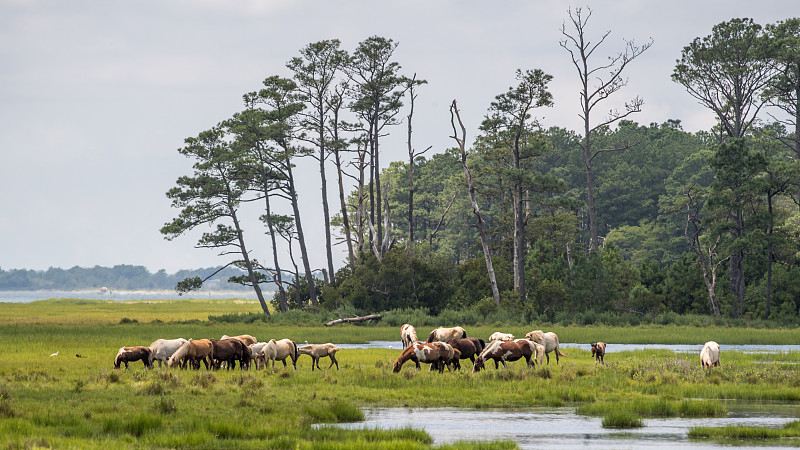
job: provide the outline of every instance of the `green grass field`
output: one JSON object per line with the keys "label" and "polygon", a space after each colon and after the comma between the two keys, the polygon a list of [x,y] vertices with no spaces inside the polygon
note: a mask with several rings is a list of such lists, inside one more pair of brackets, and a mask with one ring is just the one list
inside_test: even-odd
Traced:
{"label": "green grass field", "polygon": [[[567,349],[560,363],[529,370],[521,363],[511,363],[509,370],[488,370],[474,375],[468,370],[441,374],[415,370],[409,362],[398,375],[390,368],[400,349],[341,350],[337,355],[341,368],[311,372],[311,359],[303,355],[298,362],[298,372],[279,365],[265,371],[184,371],[163,369],[145,370],[140,362],[132,363],[130,370],[114,370],[111,364],[120,346],[148,345],[157,338],[201,338],[248,333],[262,340],[287,337],[296,341],[354,343],[376,340],[399,340],[399,329],[381,325],[309,326],[274,326],[262,323],[244,324],[219,324],[206,321],[207,315],[251,311],[259,306],[235,301],[207,300],[149,302],[55,301],[0,305],[0,441],[11,447],[197,447],[220,448],[431,448],[431,438],[421,430],[346,430],[312,425],[362,420],[361,406],[516,408],[539,406],[575,406],[580,413],[606,417],[610,411],[627,411],[628,417],[713,416],[725,414],[723,400],[800,402],[800,354],[757,355],[723,351],[721,370],[702,371],[697,356],[666,351],[643,351],[608,354],[605,366],[595,366],[588,350]],[[721,343],[795,343],[798,330],[709,329],[685,327],[578,327],[554,328],[535,326],[557,332],[563,342],[701,343],[713,338]],[[493,331],[507,331],[519,336],[530,330],[499,327],[468,327],[468,334],[485,338]],[[514,448],[511,442],[459,443],[456,448]]]}

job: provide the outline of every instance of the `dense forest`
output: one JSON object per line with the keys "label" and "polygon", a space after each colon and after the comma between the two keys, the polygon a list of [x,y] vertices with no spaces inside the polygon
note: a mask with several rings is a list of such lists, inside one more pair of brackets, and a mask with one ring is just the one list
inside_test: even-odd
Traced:
{"label": "dense forest", "polygon": [[[42,271],[21,269],[4,270],[0,269],[0,290],[75,290],[108,288],[112,290],[173,290],[178,282],[188,277],[205,276],[215,272],[221,268],[204,268],[192,270],[181,270],[173,274],[168,274],[163,269],[151,274],[144,266],[117,265],[113,267],[96,266],[91,268],[73,267],[69,269],[51,268]],[[228,268],[217,273],[209,279],[208,288],[229,290],[247,288],[238,284],[227,283],[228,278],[240,275],[240,270],[233,268]]]}
{"label": "dense forest", "polygon": [[[522,318],[548,320],[614,314],[653,319],[668,314],[707,314],[714,317],[765,318],[796,324],[800,302],[800,161],[800,20],[791,19],[763,26],[745,18],[717,24],[708,35],[691,40],[678,57],[671,79],[717,116],[717,126],[704,132],[686,133],[679,118],[645,125],[633,120],[644,104],[641,98],[618,98],[627,82],[625,70],[653,44],[628,41],[617,51],[603,34],[590,45],[589,13],[571,9],[559,42],[576,69],[575,85],[582,98],[575,108],[585,125],[581,131],[541,127],[535,115],[553,102],[546,67],[516,71],[516,84],[487,102],[487,112],[469,147],[456,100],[450,106],[452,149],[431,155],[413,145],[415,99],[431,86],[415,74],[409,77],[392,55],[399,43],[375,35],[348,52],[334,39],[309,44],[286,64],[293,77],[269,76],[260,89],[245,94],[242,111],[187,140],[179,152],[194,161],[194,173],[180,178],[167,195],[180,213],[160,230],[170,240],[198,226],[213,225],[197,242],[197,247],[218,249],[243,274],[232,279],[255,289],[265,314],[270,300],[278,311],[300,308],[346,308],[365,313],[414,307],[435,314],[445,310],[503,311]],[[298,205],[298,193],[293,169],[300,158],[312,158],[318,163],[324,230],[304,230]],[[380,163],[381,147],[388,133],[407,135],[408,160]],[[327,260],[324,268],[311,268],[303,233],[323,231],[326,237]],[[264,243],[245,239],[244,229],[261,229],[273,252],[258,258],[249,250]],[[348,260],[337,272],[331,249],[336,242],[347,247]],[[202,275],[181,281],[178,289],[191,290],[203,285]],[[243,209],[259,210],[261,223],[244,223]],[[269,281],[277,285],[275,299],[265,299],[260,286]],[[279,240],[289,247],[288,255],[279,251]]]}

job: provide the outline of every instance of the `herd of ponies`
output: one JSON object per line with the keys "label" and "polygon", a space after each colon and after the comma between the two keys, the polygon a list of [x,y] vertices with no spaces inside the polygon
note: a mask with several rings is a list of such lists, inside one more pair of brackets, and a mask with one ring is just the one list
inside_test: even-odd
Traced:
{"label": "herd of ponies", "polygon": [[[268,367],[271,360],[273,370],[277,359],[286,367],[288,358],[295,370],[299,355],[309,355],[312,359],[312,370],[319,367],[319,359],[329,357],[331,362],[327,369],[339,365],[335,355],[341,348],[331,343],[303,345],[299,347],[290,339],[272,339],[267,342],[260,342],[254,337],[246,334],[237,336],[224,335],[219,339],[158,339],[149,346],[121,347],[114,361],[114,369],[120,369],[122,364],[129,368],[129,362],[142,361],[146,368],[152,369],[156,360],[161,368],[163,363],[168,367],[200,369],[202,363],[207,370],[223,368],[235,369],[237,360],[242,370],[249,369],[254,362],[257,369]],[[501,364],[507,368],[507,363],[524,359],[527,367],[532,368],[546,360],[549,365],[550,353],[554,353],[557,363],[565,354],[560,351],[558,337],[555,333],[536,330],[526,333],[524,338],[516,339],[509,333],[496,332],[490,335],[488,343],[482,339],[467,336],[466,330],[461,327],[439,327],[430,332],[426,342],[418,340],[415,328],[409,324],[403,324],[400,331],[403,350],[393,364],[393,372],[399,372],[406,362],[413,361],[419,370],[421,363],[429,364],[431,369],[443,373],[445,367],[449,370],[461,370],[461,360],[470,359],[473,374],[485,368],[486,360],[494,360],[496,370]],[[720,365],[718,343],[709,340],[700,351],[701,366],[707,368]],[[605,364],[606,342],[590,343],[591,354],[595,359],[595,364]]]}

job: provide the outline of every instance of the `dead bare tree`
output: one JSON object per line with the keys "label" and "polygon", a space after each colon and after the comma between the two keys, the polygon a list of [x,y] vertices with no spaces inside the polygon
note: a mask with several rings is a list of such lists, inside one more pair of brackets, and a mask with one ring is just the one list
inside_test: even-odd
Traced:
{"label": "dead bare tree", "polygon": [[[640,112],[644,101],[638,96],[624,104],[624,112],[612,108],[605,119],[593,125],[589,117],[597,106],[627,85],[628,80],[620,76],[630,63],[652,45],[652,40],[642,45],[636,45],[634,41],[625,41],[625,50],[609,57],[605,63],[591,67],[589,61],[595,52],[605,41],[612,31],[607,31],[595,42],[588,41],[585,28],[592,13],[591,8],[584,17],[581,8],[576,8],[574,12],[570,9],[568,15],[576,33],[569,35],[565,24],[561,25],[563,38],[559,43],[570,55],[573,64],[579,75],[581,87],[580,94],[581,110],[579,117],[584,121],[584,136],[580,145],[583,151],[586,174],[587,194],[587,206],[589,217],[590,236],[589,251],[598,251],[598,235],[596,218],[592,161],[601,153],[626,150],[634,144],[628,143],[612,148],[594,149],[592,139],[594,133],[599,129],[610,125],[634,113]],[[596,84],[591,85],[589,80],[595,80]]]}
{"label": "dead bare tree", "polygon": [[[465,145],[466,139],[466,130],[459,113],[456,100],[454,99],[450,106],[451,124],[453,131],[452,138],[456,141],[459,147],[461,158],[461,163],[464,171],[470,199],[477,221],[477,225],[484,255],[493,296],[494,301],[498,304],[500,303],[500,296],[495,274],[487,241],[483,225],[483,219],[476,198],[474,184],[467,162],[467,158]],[[456,119],[461,131],[460,136],[456,126]]]}
{"label": "dead bare tree", "polygon": [[407,81],[407,89],[410,99],[410,110],[407,117],[409,168],[409,180],[410,184],[409,191],[408,222],[409,223],[407,248],[413,253],[413,249],[415,240],[414,231],[414,197],[415,187],[414,182],[415,158],[425,153],[433,147],[430,146],[420,152],[414,150],[412,144],[412,121],[414,110],[416,95],[414,91],[414,87],[427,82],[423,80],[416,80],[416,73],[412,78]]}

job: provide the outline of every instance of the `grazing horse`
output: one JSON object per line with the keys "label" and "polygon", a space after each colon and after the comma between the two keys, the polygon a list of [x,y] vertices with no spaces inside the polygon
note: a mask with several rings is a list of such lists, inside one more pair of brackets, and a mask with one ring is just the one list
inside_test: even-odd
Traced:
{"label": "grazing horse", "polygon": [[720,366],[719,351],[719,344],[714,341],[706,342],[700,353],[701,364],[703,368],[710,368],[714,366]]}
{"label": "grazing horse", "polygon": [[129,362],[140,360],[144,363],[145,367],[149,369],[153,369],[153,358],[152,353],[149,347],[141,346],[136,346],[134,347],[124,347],[120,348],[116,356],[114,364],[114,369],[120,369],[121,363],[125,364],[127,370],[129,367]]}
{"label": "grazing horse", "polygon": [[247,346],[250,350],[252,357],[256,364],[256,368],[260,370],[260,363],[257,356],[267,344],[267,342],[260,342],[253,344]]}
{"label": "grazing horse", "polygon": [[464,328],[458,326],[450,328],[440,327],[433,330],[429,335],[427,342],[429,343],[437,341],[442,342],[446,342],[452,339],[461,338],[466,338],[467,334]]}
{"label": "grazing horse", "polygon": [[271,339],[258,355],[259,361],[263,361],[266,367],[266,362],[272,360],[272,368],[274,369],[276,360],[282,361],[285,368],[287,365],[286,358],[290,358],[293,366],[296,371],[296,362],[299,356],[298,350],[296,345],[291,339],[284,339],[277,341],[275,339]]}
{"label": "grazing horse", "polygon": [[524,339],[516,341],[495,341],[489,344],[474,362],[473,369],[473,373],[478,372],[485,367],[485,360],[493,359],[498,370],[500,361],[507,368],[506,362],[516,361],[524,357],[528,367],[532,366],[531,357],[533,353],[531,344],[517,341],[524,341]]}
{"label": "grazing horse", "polygon": [[299,347],[297,350],[299,354],[306,354],[312,356],[312,371],[314,371],[314,367],[320,368],[319,363],[319,359],[326,356],[330,357],[331,363],[328,369],[330,369],[335,363],[338,371],[339,369],[338,362],[335,357],[335,353],[341,349],[339,347],[331,343],[327,343],[325,344],[312,344]]}
{"label": "grazing horse", "polygon": [[[469,359],[474,364],[475,359],[483,350],[485,345],[482,340],[472,337],[473,338],[457,339],[451,339],[446,343],[460,352],[459,359]],[[455,368],[460,370],[460,361],[454,361]]]}
{"label": "grazing horse", "polygon": [[531,361],[533,368],[537,363],[541,365],[545,358],[545,347],[537,343],[526,338],[521,339],[515,339],[514,342],[522,343],[530,346],[532,352]]}
{"label": "grazing horse", "polygon": [[600,361],[604,366],[604,356],[606,349],[606,343],[603,342],[591,343],[591,350],[592,354],[595,358],[595,362],[596,366]]}
{"label": "grazing horse", "polygon": [[169,358],[188,340],[181,338],[168,340],[164,339],[159,339],[153,342],[149,347],[153,355],[153,360],[158,360],[160,369],[162,366],[162,362],[167,365]]}
{"label": "grazing horse", "polygon": [[415,362],[420,362],[428,364],[434,364],[441,374],[444,369],[445,361],[451,361],[454,355],[454,351],[451,346],[443,342],[424,343],[416,342],[403,350],[401,354],[393,364],[393,372],[400,372],[403,364],[409,360],[415,360]]}
{"label": "grazing horse", "polygon": [[545,347],[545,354],[548,366],[549,364],[549,353],[555,351],[557,364],[559,361],[559,356],[567,356],[559,351],[559,341],[557,335],[552,332],[545,333],[540,330],[536,330],[530,332],[525,335],[526,338]]}
{"label": "grazing horse", "polygon": [[199,369],[200,360],[204,363],[207,370],[213,367],[213,361],[214,357],[213,350],[213,345],[210,339],[205,339],[193,340],[191,339],[184,344],[170,357],[168,365],[170,367],[178,366],[182,369],[186,368],[188,362],[191,361],[191,368]]}
{"label": "grazing horse", "polygon": [[509,341],[514,340],[514,336],[512,334],[508,333],[507,333],[496,332],[489,336],[489,341],[496,341],[498,340],[503,341]]}
{"label": "grazing horse", "polygon": [[412,325],[408,324],[401,325],[401,340],[404,349],[413,343],[418,341],[417,334],[415,329]]}
{"label": "grazing horse", "polygon": [[226,362],[226,366],[228,370],[235,369],[235,365],[236,360],[240,360],[240,366],[243,370],[248,367],[251,357],[249,348],[240,340],[233,338],[221,340],[211,339],[215,364],[213,365],[216,369],[220,368],[222,362]]}
{"label": "grazing horse", "polygon": [[231,339],[231,338],[240,340],[242,342],[246,345],[248,346],[254,344],[258,342],[256,338],[250,335],[246,335],[232,336],[223,335],[220,339],[221,340]]}

